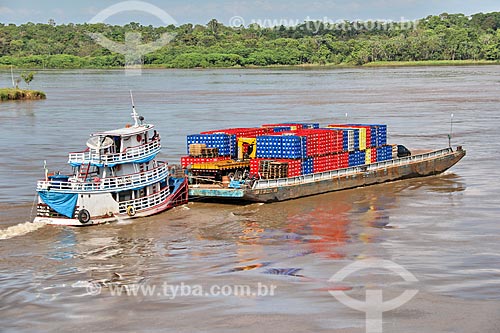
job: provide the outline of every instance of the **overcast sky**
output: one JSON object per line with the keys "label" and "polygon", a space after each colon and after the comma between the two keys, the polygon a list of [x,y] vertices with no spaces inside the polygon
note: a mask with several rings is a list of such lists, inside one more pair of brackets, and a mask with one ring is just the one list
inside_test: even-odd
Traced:
{"label": "overcast sky", "polygon": [[[207,23],[210,19],[215,18],[226,25],[243,23],[247,25],[253,22],[268,20],[291,22],[296,21],[301,22],[307,19],[313,19],[337,21],[345,19],[350,20],[358,20],[379,19],[399,21],[403,18],[407,20],[412,20],[443,12],[471,14],[481,12],[500,11],[500,0],[350,0],[315,0],[311,1],[303,0],[298,1],[290,0],[259,0],[255,1],[239,0],[183,0],[149,0],[148,3],[156,6],[170,15],[174,21],[180,24],[187,23]],[[14,1],[0,0],[0,22],[20,24],[28,22],[47,23],[50,18],[54,19],[58,24],[71,22],[78,23],[88,22],[101,11],[112,5],[119,4],[121,1],[101,0],[69,1],[45,0],[18,0]],[[113,24],[123,24],[131,21],[138,22],[144,25],[159,25],[166,21],[165,16],[162,21],[149,11],[145,13],[127,10],[135,6],[123,2],[118,12],[108,18],[99,20]],[[160,12],[154,9],[153,13]]]}

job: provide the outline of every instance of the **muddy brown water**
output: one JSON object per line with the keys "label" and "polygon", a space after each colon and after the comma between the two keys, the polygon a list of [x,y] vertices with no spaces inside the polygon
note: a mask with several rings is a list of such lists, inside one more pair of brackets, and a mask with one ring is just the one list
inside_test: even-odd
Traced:
{"label": "muddy brown water", "polygon": [[[384,332],[494,332],[500,325],[500,206],[498,129],[500,125],[500,66],[308,70],[144,70],[142,76],[130,77],[119,71],[40,71],[32,85],[48,93],[45,101],[0,103],[0,331],[27,332],[78,329],[82,331],[214,332],[251,331],[293,332],[316,331],[364,332],[364,315],[339,303],[327,291],[344,290],[362,300],[365,289],[380,288],[389,298],[405,288],[418,289],[420,294],[403,308],[384,314]],[[467,148],[468,156],[446,174],[271,204],[232,205],[194,202],[153,217],[89,228],[35,227],[29,224],[36,180],[43,176],[43,163],[46,159],[50,170],[66,170],[67,152],[82,150],[89,133],[121,126],[130,121],[129,89],[133,89],[137,110],[158,127],[165,147],[161,157],[174,164],[185,152],[185,136],[207,129],[250,126],[289,121],[336,123],[346,121],[360,123],[386,123],[389,127],[389,141],[417,149],[446,148],[452,112],[454,116],[452,143]],[[383,270],[359,272],[342,283],[329,282],[329,278],[348,264],[368,258],[391,260],[413,273],[419,282],[407,284]],[[229,289],[241,284],[253,288],[250,295],[224,295],[207,292],[213,286]],[[156,288],[126,294],[142,286]],[[197,285],[203,288],[203,296],[192,291]],[[274,295],[260,293],[273,286]],[[3,71],[1,76],[8,80],[10,73]],[[179,288],[175,297],[169,288]],[[117,287],[126,291],[116,296]],[[186,295],[178,294],[183,286]]]}

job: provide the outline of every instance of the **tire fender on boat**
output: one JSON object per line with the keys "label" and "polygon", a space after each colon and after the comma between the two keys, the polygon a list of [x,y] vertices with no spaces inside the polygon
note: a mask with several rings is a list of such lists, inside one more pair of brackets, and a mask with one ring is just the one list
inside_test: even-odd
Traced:
{"label": "tire fender on boat", "polygon": [[128,206],[127,209],[127,215],[131,217],[135,216],[136,212],[135,208],[132,206]]}
{"label": "tire fender on boat", "polygon": [[90,222],[91,217],[89,211],[85,209],[81,209],[78,214],[78,218],[79,222],[83,224],[88,224],[86,223]]}

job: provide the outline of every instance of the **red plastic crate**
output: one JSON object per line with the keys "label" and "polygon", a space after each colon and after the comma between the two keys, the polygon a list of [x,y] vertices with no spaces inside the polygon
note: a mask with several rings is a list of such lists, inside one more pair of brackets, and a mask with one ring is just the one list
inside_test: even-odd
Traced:
{"label": "red plastic crate", "polygon": [[302,130],[303,126],[304,125],[299,124],[289,123],[280,123],[278,124],[265,124],[261,126],[264,128],[268,128],[272,129],[276,127],[295,127],[297,131],[298,130]]}
{"label": "red plastic crate", "polygon": [[188,156],[183,156],[185,157],[181,157],[181,165],[184,169],[185,168],[190,165],[195,164],[207,163],[228,160],[230,159],[230,157],[226,157],[208,158],[199,158]]}
{"label": "red plastic crate", "polygon": [[272,128],[228,128],[230,129],[225,129],[208,131],[200,133],[201,134],[208,134],[223,133],[231,135],[236,135],[237,138],[241,137],[250,138],[256,137],[259,136],[266,135],[271,132],[272,132]]}
{"label": "red plastic crate", "polygon": [[371,163],[376,163],[377,161],[377,149],[373,148],[371,150]]}

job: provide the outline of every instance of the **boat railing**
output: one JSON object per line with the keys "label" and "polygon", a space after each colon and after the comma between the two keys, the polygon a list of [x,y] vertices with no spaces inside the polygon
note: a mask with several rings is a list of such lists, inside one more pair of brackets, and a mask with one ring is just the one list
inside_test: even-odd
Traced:
{"label": "boat railing", "polygon": [[150,208],[161,204],[165,202],[167,198],[170,194],[170,189],[168,185],[165,188],[158,192],[151,195],[136,199],[120,202],[119,203],[119,213],[122,214],[128,213],[127,212],[128,207],[131,206],[137,211],[145,210]]}
{"label": "boat railing", "polygon": [[124,163],[128,163],[143,159],[158,154],[161,149],[161,144],[159,139],[148,142],[143,145],[126,148],[121,153],[101,154],[94,150],[89,150],[81,152],[69,153],[68,163],[73,165],[84,164],[88,163],[102,165],[110,165]]}
{"label": "boat railing", "polygon": [[64,182],[56,180],[47,181],[43,180],[37,182],[37,191],[48,190],[55,192],[71,193],[94,192],[110,192],[123,191],[142,187],[153,184],[165,179],[169,175],[168,164],[164,162],[157,162],[161,164],[157,167],[150,170],[138,173],[121,176],[104,178],[102,179],[96,177],[91,180],[80,181],[76,179]]}
{"label": "boat railing", "polygon": [[307,183],[311,183],[343,176],[347,176],[363,172],[369,172],[387,168],[387,167],[403,165],[413,163],[446,155],[452,152],[452,148],[448,148],[440,150],[434,151],[427,153],[389,160],[371,164],[324,172],[311,174],[288,178],[266,180],[262,179],[257,181],[253,184],[252,189],[265,189],[296,185]]}

